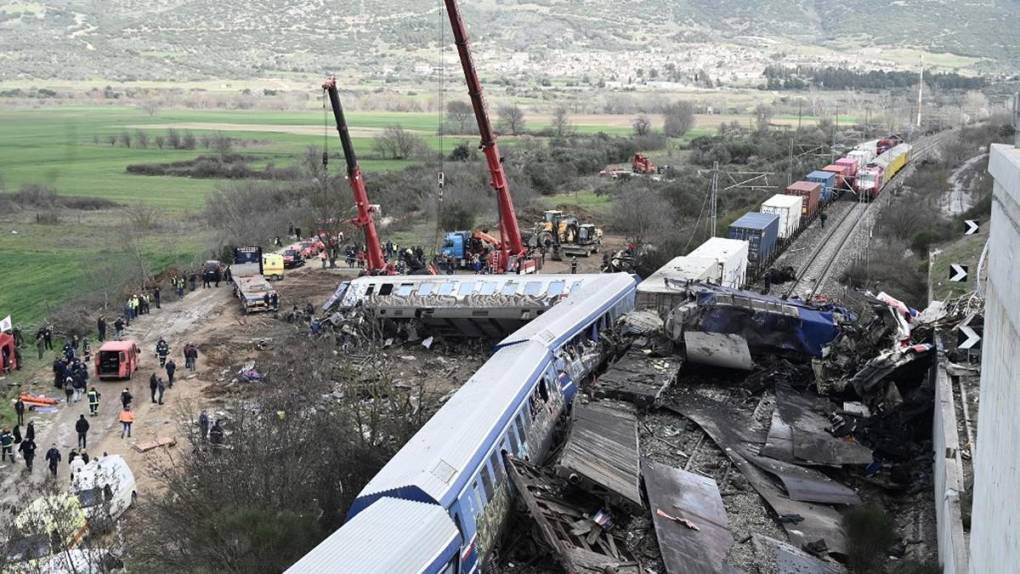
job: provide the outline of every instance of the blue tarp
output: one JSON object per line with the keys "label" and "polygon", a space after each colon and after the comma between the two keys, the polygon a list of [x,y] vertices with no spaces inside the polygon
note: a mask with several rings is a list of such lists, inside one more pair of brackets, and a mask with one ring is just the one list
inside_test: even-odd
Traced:
{"label": "blue tarp", "polygon": [[841,333],[835,318],[836,311],[851,321],[855,317],[844,309],[830,308],[823,310],[799,300],[786,300],[776,297],[717,286],[700,285],[695,288],[697,292],[697,303],[704,310],[700,323],[700,329],[707,332],[739,335],[745,338],[752,351],[781,350],[821,357],[823,348]]}

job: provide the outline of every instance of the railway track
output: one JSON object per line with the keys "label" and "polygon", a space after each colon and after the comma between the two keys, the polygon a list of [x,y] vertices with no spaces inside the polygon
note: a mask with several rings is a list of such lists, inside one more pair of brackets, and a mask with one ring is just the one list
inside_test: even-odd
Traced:
{"label": "railway track", "polygon": [[[878,201],[866,203],[857,203],[843,215],[833,228],[815,248],[808,260],[797,273],[795,281],[786,292],[786,297],[798,296],[806,300],[813,298],[831,276],[835,262],[839,257],[848,241],[855,233],[860,224]],[[950,130],[921,140],[916,144],[912,159],[906,167],[884,186],[883,190],[894,185],[898,185],[912,173],[920,161],[931,156],[946,139],[954,132]]]}

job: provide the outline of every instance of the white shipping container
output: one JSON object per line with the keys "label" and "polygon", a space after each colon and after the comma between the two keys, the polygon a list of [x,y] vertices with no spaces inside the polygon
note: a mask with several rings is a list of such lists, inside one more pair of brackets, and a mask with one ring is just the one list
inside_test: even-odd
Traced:
{"label": "white shipping container", "polygon": [[717,264],[715,259],[680,256],[671,260],[638,285],[636,305],[639,310],[654,309],[664,316],[683,301],[679,292],[685,281],[694,281],[711,282]]}
{"label": "white shipping container", "polygon": [[711,281],[727,287],[742,288],[746,281],[746,275],[748,260],[749,246],[747,241],[715,237],[708,240],[688,255],[687,257],[708,258],[718,263]]}
{"label": "white shipping container", "polygon": [[779,237],[785,239],[793,235],[799,227],[803,201],[802,197],[782,194],[777,194],[766,201],[761,205],[761,213],[773,214],[779,216]]}
{"label": "white shipping container", "polygon": [[875,158],[875,154],[873,151],[863,150],[855,150],[848,153],[847,157],[855,160],[858,166],[858,172],[864,168]]}

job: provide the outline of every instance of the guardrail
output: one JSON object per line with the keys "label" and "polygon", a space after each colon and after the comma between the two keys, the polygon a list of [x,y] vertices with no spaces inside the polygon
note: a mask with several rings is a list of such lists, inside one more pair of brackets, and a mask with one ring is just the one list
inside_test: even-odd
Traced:
{"label": "guardrail", "polygon": [[933,420],[934,486],[939,564],[943,574],[968,574],[969,554],[962,518],[961,494],[964,488],[963,463],[960,452],[955,403],[951,380],[946,369],[946,360],[941,335],[935,334],[936,358],[932,365],[930,376],[935,388],[935,404]]}

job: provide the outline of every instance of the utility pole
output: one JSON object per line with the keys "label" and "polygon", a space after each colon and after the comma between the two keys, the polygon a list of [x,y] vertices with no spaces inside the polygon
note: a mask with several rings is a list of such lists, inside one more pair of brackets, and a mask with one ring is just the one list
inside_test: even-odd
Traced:
{"label": "utility pole", "polygon": [[718,213],[717,211],[718,193],[719,161],[715,161],[713,166],[710,195],[710,211],[711,233],[711,237],[716,237]]}
{"label": "utility pole", "polygon": [[921,59],[921,66],[919,84],[916,127],[920,128],[922,124],[922,107],[923,97],[924,75],[924,70],[923,53]]}
{"label": "utility pole", "polygon": [[798,131],[801,129],[802,125],[802,114],[803,100],[799,98],[798,103]]}

